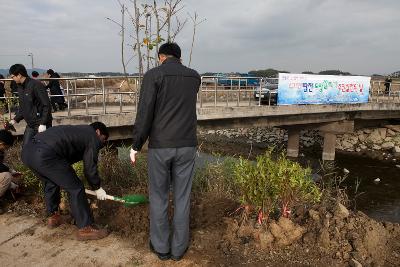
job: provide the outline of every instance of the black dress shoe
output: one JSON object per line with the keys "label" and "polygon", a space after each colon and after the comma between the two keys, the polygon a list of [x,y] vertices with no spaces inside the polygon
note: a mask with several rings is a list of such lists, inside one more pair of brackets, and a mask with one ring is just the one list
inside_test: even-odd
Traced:
{"label": "black dress shoe", "polygon": [[171,258],[171,254],[169,252],[167,253],[161,253],[156,251],[153,246],[150,240],[149,245],[150,249],[152,253],[156,254],[160,260],[167,260]]}
{"label": "black dress shoe", "polygon": [[183,258],[186,253],[188,249],[187,247],[185,250],[181,255],[177,256],[171,255],[171,259],[175,261],[179,261]]}

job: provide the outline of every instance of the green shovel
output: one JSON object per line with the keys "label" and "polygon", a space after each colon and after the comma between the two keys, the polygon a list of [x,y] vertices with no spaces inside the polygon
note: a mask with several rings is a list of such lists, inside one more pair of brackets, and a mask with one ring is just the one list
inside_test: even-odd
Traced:
{"label": "green shovel", "polygon": [[[137,194],[132,194],[134,195],[126,195],[122,197],[117,197],[109,195],[106,195],[106,199],[123,203],[126,205],[124,206],[131,206],[146,203],[148,202],[148,200],[146,196]],[[96,195],[95,191],[85,189],[86,194],[96,196]]]}

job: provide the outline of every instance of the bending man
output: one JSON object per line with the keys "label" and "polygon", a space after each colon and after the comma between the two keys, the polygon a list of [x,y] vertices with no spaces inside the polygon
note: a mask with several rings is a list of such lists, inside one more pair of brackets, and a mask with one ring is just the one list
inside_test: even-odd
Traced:
{"label": "bending man", "polygon": [[94,221],[89,206],[86,196],[84,186],[71,165],[82,160],[84,164],[84,173],[90,186],[96,193],[98,199],[102,200],[106,199],[106,193],[100,186],[100,179],[97,168],[98,154],[101,149],[108,138],[109,134],[106,126],[100,122],[96,122],[89,125],[80,125],[72,126],[70,125],[53,127],[42,133],[38,133],[30,142],[23,147],[22,156],[22,160],[26,166],[33,170],[36,174],[44,183],[45,200],[47,211],[50,216],[48,219],[48,225],[51,229],[64,223],[59,213],[60,195],[60,187],[68,192],[72,216],[73,216],[79,229],[77,235],[77,240],[89,240],[100,239],[106,237],[108,233],[105,229],[98,229],[93,225]]}

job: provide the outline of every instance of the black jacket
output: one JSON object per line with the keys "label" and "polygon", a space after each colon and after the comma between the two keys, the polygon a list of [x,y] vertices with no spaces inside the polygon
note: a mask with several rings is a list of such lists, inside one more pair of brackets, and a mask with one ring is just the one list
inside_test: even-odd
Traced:
{"label": "black jacket", "polygon": [[[61,89],[59,80],[50,80],[46,87],[50,89],[50,93],[53,97],[50,98],[56,103],[65,103],[64,97],[62,92]],[[51,78],[60,78],[60,76],[56,73],[54,73],[54,74],[49,77]],[[58,96],[53,96],[56,95]]]}
{"label": "black jacket", "polygon": [[44,143],[51,147],[58,156],[66,160],[71,165],[82,160],[84,164],[84,173],[90,186],[95,190],[100,189],[100,179],[97,168],[99,150],[102,148],[102,144],[96,134],[95,130],[89,125],[64,125],[52,127],[43,132],[39,133],[34,137],[34,141]]}
{"label": "black jacket", "polygon": [[14,120],[18,122],[24,119],[29,127],[36,128],[40,125],[49,125],[52,121],[51,108],[48,95],[45,87],[40,81],[32,79],[27,77],[23,84],[18,87],[19,103],[19,108]]}
{"label": "black jacket", "polygon": [[144,75],[140,93],[140,98],[135,123],[133,127],[133,143],[132,148],[137,151],[141,149],[147,138],[149,138],[149,148],[166,148],[191,147],[197,145],[196,129],[197,123],[196,106],[197,94],[201,81],[199,74],[195,71],[182,65],[178,59],[174,58],[168,58],[158,67],[151,69]]}
{"label": "black jacket", "polygon": [[0,81],[0,97],[4,97],[5,95],[5,85],[3,81]]}
{"label": "black jacket", "polygon": [[3,163],[5,156],[5,152],[4,150],[0,150],[0,173],[5,172],[9,172],[10,170],[8,166]]}

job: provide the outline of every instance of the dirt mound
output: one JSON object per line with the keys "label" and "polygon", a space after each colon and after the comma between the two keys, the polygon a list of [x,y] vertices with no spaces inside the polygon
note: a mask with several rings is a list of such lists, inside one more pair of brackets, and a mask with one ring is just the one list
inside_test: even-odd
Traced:
{"label": "dirt mound", "polygon": [[[331,260],[335,265],[340,264],[346,265],[355,260],[365,266],[397,266],[400,259],[400,228],[399,224],[385,223],[376,222],[360,212],[355,213],[348,211],[342,204],[338,204],[330,210],[320,207],[315,207],[302,216],[298,216],[291,220],[282,217],[276,221],[272,220],[264,226],[256,226],[254,219],[240,225],[237,219],[231,218],[225,218],[226,230],[223,237],[226,249],[239,253],[245,243],[250,250],[258,250],[279,255],[285,252],[303,258],[311,260],[310,265],[318,264],[318,257],[322,256],[323,261],[327,259]],[[291,261],[290,257],[286,259],[283,256],[282,260]],[[310,257],[310,251],[314,252],[314,257]],[[273,257],[275,262],[280,257]]]}

